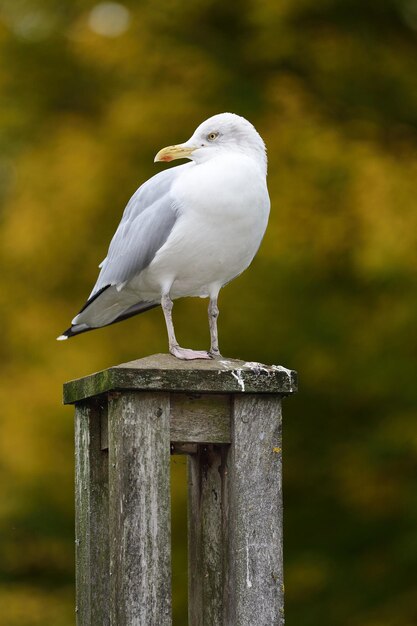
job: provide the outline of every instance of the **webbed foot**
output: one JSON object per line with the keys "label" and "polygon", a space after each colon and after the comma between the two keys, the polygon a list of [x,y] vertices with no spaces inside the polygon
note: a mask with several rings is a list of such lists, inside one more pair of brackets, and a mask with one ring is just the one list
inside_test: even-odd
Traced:
{"label": "webbed foot", "polygon": [[208,360],[213,357],[206,351],[197,351],[190,349],[182,348],[179,346],[174,346],[170,348],[170,353],[177,358],[184,360],[190,360],[203,359]]}

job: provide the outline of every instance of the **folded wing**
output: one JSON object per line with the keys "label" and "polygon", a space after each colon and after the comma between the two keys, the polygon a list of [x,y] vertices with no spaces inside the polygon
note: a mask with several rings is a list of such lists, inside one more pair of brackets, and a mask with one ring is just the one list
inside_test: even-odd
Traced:
{"label": "folded wing", "polygon": [[88,300],[79,313],[72,321],[72,325],[60,338],[66,338],[99,327],[120,321],[157,305],[157,303],[140,301],[137,296],[129,289],[124,290],[125,285],[133,278],[139,275],[150,263],[168,238],[178,217],[177,211],[171,195],[172,184],[187,164],[161,172],[144,183],[131,198],[123,214],[122,219],[110,244],[107,256],[100,265],[101,271]]}

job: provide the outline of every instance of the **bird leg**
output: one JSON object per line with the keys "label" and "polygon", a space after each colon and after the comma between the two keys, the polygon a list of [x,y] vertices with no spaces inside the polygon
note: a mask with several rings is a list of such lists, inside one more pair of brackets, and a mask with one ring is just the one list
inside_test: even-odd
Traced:
{"label": "bird leg", "polygon": [[173,303],[168,294],[164,294],[161,299],[161,304],[165,319],[168,334],[169,346],[169,352],[174,356],[182,360],[205,359],[209,359],[212,357],[205,351],[196,351],[180,347],[176,338],[172,318],[172,313]]}
{"label": "bird leg", "polygon": [[210,299],[208,310],[209,324],[210,331],[211,345],[209,354],[214,357],[221,356],[220,353],[218,343],[218,338],[217,319],[219,314],[219,310],[217,304],[217,296]]}

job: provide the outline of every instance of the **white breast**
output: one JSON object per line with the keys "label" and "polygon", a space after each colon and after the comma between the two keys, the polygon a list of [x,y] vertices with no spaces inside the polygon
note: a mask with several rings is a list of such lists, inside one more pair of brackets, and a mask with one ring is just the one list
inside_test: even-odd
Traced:
{"label": "white breast", "polygon": [[179,217],[171,234],[150,265],[138,278],[135,285],[144,297],[151,299],[169,289],[172,298],[184,296],[206,296],[217,293],[222,286],[247,268],[257,251],[265,231],[268,219],[270,203],[264,173],[251,158],[238,154],[232,154],[215,158],[186,170],[173,186],[172,194],[178,207]]}

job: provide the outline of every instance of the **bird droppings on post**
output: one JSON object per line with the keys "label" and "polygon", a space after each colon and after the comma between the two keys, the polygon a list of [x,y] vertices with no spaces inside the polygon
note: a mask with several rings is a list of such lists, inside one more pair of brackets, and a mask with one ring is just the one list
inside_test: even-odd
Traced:
{"label": "bird droppings on post", "polygon": [[238,393],[243,395],[249,393],[279,393],[283,396],[297,392],[297,373],[279,365],[265,365],[233,359],[217,359],[199,362],[198,373],[196,368],[188,367],[188,362],[177,359],[170,355],[160,354],[121,364],[64,384],[64,403],[69,404],[109,392],[115,396],[127,389],[146,389],[182,392],[189,394],[192,388],[194,394],[211,392]]}
{"label": "bird droppings on post", "polygon": [[[283,366],[277,365],[271,365],[267,366],[258,362],[245,362],[242,366],[231,371],[231,375],[235,378],[238,383],[240,389],[243,393],[245,390],[245,383],[244,376],[245,370],[260,376],[263,375],[270,376],[275,372],[283,372],[287,375],[290,389],[289,388],[290,393],[294,391],[293,386],[292,370]],[[230,371],[230,367],[233,363],[227,360],[219,360],[218,363],[228,371]],[[219,369],[219,375],[221,372]]]}
{"label": "bird droppings on post", "polygon": [[292,374],[292,370],[289,369],[279,365],[273,365],[272,364],[271,369],[275,371],[279,371],[283,372],[287,374],[290,385],[290,389],[291,393],[293,391]]}
{"label": "bird droppings on post", "polygon": [[[244,392],[245,390],[245,384],[242,373],[243,369],[242,368],[238,368],[236,369],[231,371],[231,374],[236,380],[237,381],[241,391]],[[225,372],[226,370],[230,371],[229,367],[233,364],[229,361],[225,360],[220,360],[219,363],[225,368]],[[221,373],[219,370],[219,374]]]}
{"label": "bird droppings on post", "polygon": [[292,370],[279,365],[274,365],[266,366],[260,363],[256,362],[246,362],[244,366],[248,368],[255,373],[261,374],[263,373],[270,376],[272,372],[277,371],[284,372],[287,376],[289,381],[290,387],[290,391],[292,391]]}
{"label": "bird droppings on post", "polygon": [[[254,372],[259,374],[263,373],[270,374],[270,372],[266,366],[265,365],[258,362],[246,362],[244,366],[250,369]],[[272,367],[274,366],[269,366]]]}
{"label": "bird droppings on post", "polygon": [[242,369],[238,369],[236,370],[231,372],[232,376],[236,379],[241,390],[243,393],[245,390],[245,384],[242,373]]}

